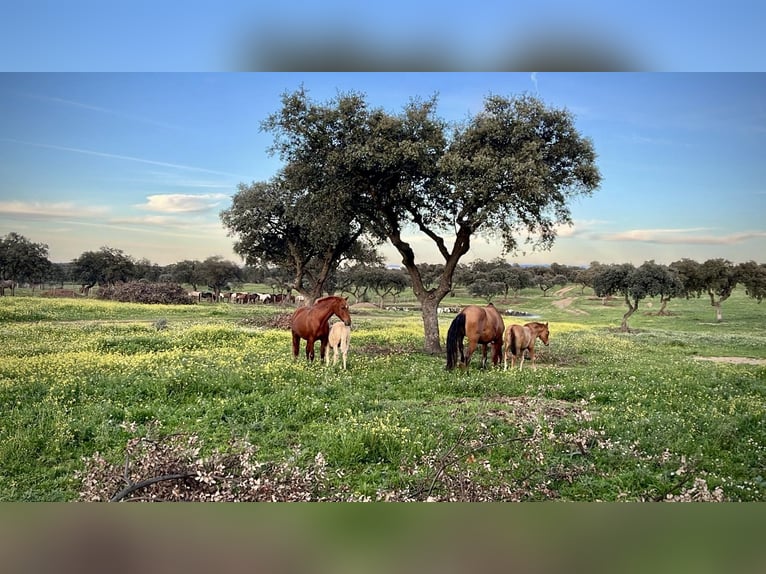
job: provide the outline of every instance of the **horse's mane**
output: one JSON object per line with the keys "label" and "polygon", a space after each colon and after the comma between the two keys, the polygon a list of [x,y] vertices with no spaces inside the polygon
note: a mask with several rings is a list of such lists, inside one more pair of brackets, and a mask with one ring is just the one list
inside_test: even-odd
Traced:
{"label": "horse's mane", "polygon": [[329,295],[315,300],[315,304],[324,301],[331,300],[342,299],[342,297],[335,295]]}

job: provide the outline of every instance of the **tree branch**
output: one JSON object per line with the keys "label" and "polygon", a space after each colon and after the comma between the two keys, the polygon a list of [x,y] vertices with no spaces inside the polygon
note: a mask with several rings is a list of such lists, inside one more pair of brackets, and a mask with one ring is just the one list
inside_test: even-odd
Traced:
{"label": "tree branch", "polygon": [[152,485],[159,482],[173,480],[178,480],[193,477],[197,473],[191,472],[185,472],[176,474],[164,475],[147,479],[130,485],[117,493],[108,502],[116,502],[120,501],[133,492]]}

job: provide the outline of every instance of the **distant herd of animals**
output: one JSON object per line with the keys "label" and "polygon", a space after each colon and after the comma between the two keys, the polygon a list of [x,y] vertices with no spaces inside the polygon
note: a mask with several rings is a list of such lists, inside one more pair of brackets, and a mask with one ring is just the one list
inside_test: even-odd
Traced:
{"label": "distant herd of animals", "polygon": [[[217,302],[228,302],[240,304],[292,304],[303,301],[304,297],[300,295],[296,296],[289,294],[276,294],[245,292],[222,292],[218,294]],[[200,302],[204,301],[211,302],[216,302],[216,294],[209,291],[189,291],[188,296],[193,300]]]}
{"label": "distant herd of animals", "polygon": [[[446,344],[447,370],[453,370],[457,365],[467,369],[478,345],[482,345],[482,366],[486,368],[488,361],[487,355],[490,344],[492,348],[492,364],[498,366],[502,357],[504,370],[507,370],[510,356],[512,369],[518,359],[521,371],[527,352],[536,370],[535,342],[538,338],[548,347],[550,334],[548,323],[530,322],[523,325],[513,324],[505,328],[503,317],[493,304],[484,307],[469,305],[460,310],[448,329]],[[339,350],[342,355],[344,370],[349,347],[351,320],[348,299],[337,296],[330,296],[317,299],[313,305],[297,307],[291,318],[292,352],[295,361],[299,355],[301,340],[306,340],[305,352],[306,360],[313,361],[315,357],[315,342],[320,341],[320,359],[329,365],[328,345],[334,352],[333,366],[337,363]],[[333,315],[341,320],[331,325],[330,319]],[[468,341],[467,351],[464,345],[465,337]]]}

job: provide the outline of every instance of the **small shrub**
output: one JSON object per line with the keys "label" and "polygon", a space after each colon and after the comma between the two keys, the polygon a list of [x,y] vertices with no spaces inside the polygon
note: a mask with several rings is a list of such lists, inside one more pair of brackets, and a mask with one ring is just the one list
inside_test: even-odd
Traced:
{"label": "small shrub", "polygon": [[193,302],[184,288],[180,284],[166,283],[150,283],[138,281],[109,286],[99,287],[98,298],[122,302],[153,304],[189,304]]}

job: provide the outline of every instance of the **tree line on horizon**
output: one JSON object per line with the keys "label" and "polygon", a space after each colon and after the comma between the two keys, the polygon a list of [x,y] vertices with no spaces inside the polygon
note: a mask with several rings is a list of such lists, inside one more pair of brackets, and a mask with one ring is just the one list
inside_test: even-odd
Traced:
{"label": "tree line on horizon", "polygon": [[[586,267],[553,263],[549,265],[523,265],[496,258],[490,261],[478,260],[457,266],[454,276],[454,285],[464,287],[471,295],[489,302],[498,297],[518,296],[522,289],[539,288],[544,297],[552,287],[579,284],[581,295],[587,286],[599,297],[623,297],[627,310],[622,319],[621,330],[628,331],[628,318],[638,310],[640,302],[648,297],[660,299],[659,316],[664,314],[671,298],[707,296],[715,309],[717,321],[722,321],[722,303],[730,296],[737,285],[743,286],[747,295],[760,303],[766,295],[766,264],[749,261],[736,264],[721,258],[709,259],[701,263],[685,257],[666,266],[649,260],[638,267],[630,263],[608,264],[593,261]],[[48,245],[36,243],[17,233],[12,232],[0,239],[0,279],[5,282],[35,286],[77,284],[85,295],[93,286],[108,287],[131,281],[186,284],[194,289],[207,288],[216,293],[247,283],[266,284],[275,293],[291,293],[291,273],[277,266],[240,266],[217,255],[201,260],[186,260],[163,266],[129,256],[119,249],[103,247],[97,251],[86,251],[69,263],[52,263],[47,257]],[[387,295],[395,298],[411,286],[406,271],[386,267],[377,256],[368,263],[349,264],[335,270],[326,281],[328,292],[348,293],[358,301],[370,301],[370,291],[376,295],[381,304]],[[423,284],[427,286],[437,282],[443,271],[443,264],[420,264]]]}

